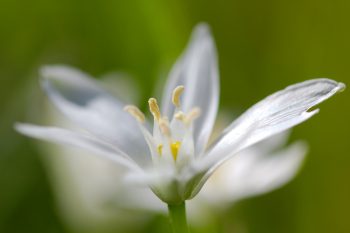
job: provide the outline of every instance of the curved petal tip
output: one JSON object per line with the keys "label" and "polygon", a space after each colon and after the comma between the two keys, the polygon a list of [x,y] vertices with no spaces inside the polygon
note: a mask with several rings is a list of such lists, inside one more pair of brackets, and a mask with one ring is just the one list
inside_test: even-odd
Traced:
{"label": "curved petal tip", "polygon": [[346,85],[343,83],[339,82],[337,88],[337,92],[341,92],[345,90],[346,89]]}
{"label": "curved petal tip", "polygon": [[201,22],[196,25],[194,31],[193,29],[192,38],[200,39],[198,38],[204,38],[211,37],[211,31],[210,27],[207,23]]}
{"label": "curved petal tip", "polygon": [[89,75],[79,70],[68,65],[55,64],[53,65],[47,65],[43,66],[39,69],[39,73],[41,77],[41,81],[54,80],[58,80],[65,81],[74,82],[73,79],[78,79],[80,80],[86,78],[91,78]]}
{"label": "curved petal tip", "polygon": [[201,34],[210,33],[210,26],[205,22],[201,22],[199,23],[195,26],[194,33],[197,34]]}
{"label": "curved petal tip", "polygon": [[58,73],[58,74],[67,72],[67,70],[71,70],[74,69],[64,65],[43,65],[39,70],[39,72],[42,78],[49,78],[57,75],[53,75]]}

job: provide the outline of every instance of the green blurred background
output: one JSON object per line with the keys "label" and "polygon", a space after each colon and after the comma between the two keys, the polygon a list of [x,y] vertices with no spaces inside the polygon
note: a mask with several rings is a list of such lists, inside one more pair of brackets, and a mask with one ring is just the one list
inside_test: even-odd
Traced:
{"label": "green blurred background", "polygon": [[[316,77],[327,77],[350,84],[350,0],[302,0],[288,1],[272,0],[198,1],[178,0],[130,1],[102,0],[96,1],[74,0],[0,0],[0,211],[0,233],[31,232],[73,232],[61,218],[50,182],[35,141],[16,134],[13,129],[13,122],[34,120],[32,116],[40,114],[41,104],[32,92],[38,88],[38,68],[44,64],[71,64],[97,77],[112,71],[122,71],[131,75],[142,91],[141,96],[144,100],[151,95],[157,80],[165,77],[172,64],[184,48],[194,25],[202,21],[209,22],[218,47],[221,81],[221,107],[243,110],[267,95],[289,84]],[[272,193],[241,202],[219,220],[220,227],[217,232],[233,232],[244,227],[244,232],[259,233],[325,232],[340,233],[350,232],[350,148],[349,137],[350,127],[349,90],[322,104],[320,114],[293,131],[292,139],[306,139],[311,147],[306,163],[297,178],[286,186]],[[166,217],[156,216],[142,229],[135,229],[131,232],[164,232],[168,230]],[[119,232],[117,227],[111,231]]]}

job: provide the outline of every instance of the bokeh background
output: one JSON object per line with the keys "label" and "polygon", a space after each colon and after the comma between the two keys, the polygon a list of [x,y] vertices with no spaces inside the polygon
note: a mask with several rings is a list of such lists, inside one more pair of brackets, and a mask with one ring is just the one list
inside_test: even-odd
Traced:
{"label": "bokeh background", "polygon": [[[57,200],[37,143],[14,132],[12,124],[16,121],[41,121],[36,117],[41,114],[42,102],[38,96],[38,68],[44,64],[68,64],[79,68],[97,77],[116,71],[128,73],[141,91],[141,99],[145,100],[152,94],[158,80],[165,77],[172,64],[184,48],[194,25],[203,21],[210,23],[218,48],[221,79],[221,107],[228,109],[233,108],[242,111],[263,97],[289,84],[317,77],[327,77],[350,84],[350,2],[345,0],[299,0],[291,1],[269,0],[200,1],[174,0],[125,1],[107,0],[92,1],[78,0],[0,0],[0,187],[0,233],[74,232],[79,233],[92,231],[79,231],[68,226],[57,206]],[[305,139],[311,147],[306,162],[296,179],[282,188],[266,195],[242,201],[217,221],[221,227],[208,228],[206,232],[312,233],[343,233],[350,232],[350,153],[349,133],[350,129],[350,92],[346,91],[321,105],[321,112],[311,120],[294,129],[292,139]],[[167,218],[161,215],[154,215],[140,227],[122,231],[112,224],[107,232],[167,232]]]}

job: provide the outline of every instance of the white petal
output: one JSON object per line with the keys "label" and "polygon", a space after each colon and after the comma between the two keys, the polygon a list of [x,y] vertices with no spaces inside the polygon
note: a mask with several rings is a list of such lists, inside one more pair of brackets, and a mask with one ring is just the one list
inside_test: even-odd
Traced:
{"label": "white petal", "polygon": [[80,224],[85,227],[92,223],[105,222],[112,219],[117,224],[123,224],[126,219],[115,217],[125,215],[125,211],[132,211],[133,217],[129,220],[137,221],[144,216],[144,211],[161,211],[162,205],[166,207],[152,192],[148,187],[137,187],[126,182],[124,182],[123,177],[128,170],[123,167],[104,158],[75,147],[59,146],[50,145],[41,147],[47,156],[43,156],[46,165],[49,165],[50,178],[52,179],[59,206],[66,219],[81,219]]}
{"label": "white petal", "polygon": [[128,183],[124,183],[123,187],[116,193],[111,194],[115,194],[109,198],[115,198],[115,201],[111,204],[115,204],[117,208],[124,210],[143,210],[162,213],[166,213],[167,208],[165,203],[160,200],[151,190],[149,187],[143,187],[131,185]]}
{"label": "white petal", "polygon": [[200,24],[194,30],[191,41],[187,49],[180,59],[177,62],[171,72],[163,94],[162,107],[164,114],[171,118],[174,112],[174,107],[172,104],[171,99],[172,93],[176,86],[182,85],[186,88],[181,98],[181,104],[184,112],[188,112],[193,108],[198,106],[201,110],[201,117],[195,121],[194,130],[195,145],[197,154],[201,154],[204,150],[213,127],[217,112],[219,97],[219,85],[216,50],[215,45],[210,33],[208,26],[204,24]]}
{"label": "white petal", "polygon": [[248,151],[254,151],[252,152],[257,153],[259,152],[263,154],[270,154],[276,151],[281,149],[287,145],[288,140],[291,133],[291,130],[287,130],[280,133],[276,134],[261,141],[249,147],[241,152],[239,153],[251,153]]}
{"label": "white petal", "polygon": [[251,156],[250,161],[243,159],[244,155],[236,161],[236,174],[233,178],[236,183],[232,183],[231,192],[236,200],[269,192],[280,187],[290,181],[297,173],[305,157],[307,150],[307,146],[300,142],[299,143],[295,143],[284,150],[271,155],[261,156],[256,154]]}
{"label": "white petal", "polygon": [[251,149],[240,153],[236,156],[226,162],[215,171],[204,186],[199,195],[204,198],[217,205],[225,206],[225,204],[232,203],[241,199],[269,192],[280,187],[290,181],[296,174],[305,158],[307,147],[304,143],[299,142],[293,144],[287,148],[276,152],[267,154],[258,150],[260,148]]}
{"label": "white petal", "polygon": [[49,66],[43,68],[41,72],[43,78],[42,83],[43,87],[52,101],[56,106],[62,112],[71,120],[80,127],[88,131],[97,137],[111,144],[115,145],[139,163],[145,163],[150,161],[149,151],[146,143],[135,121],[130,115],[123,111],[124,104],[120,101],[107,93],[91,78],[77,70],[68,67],[60,66]]}
{"label": "white petal", "polygon": [[[266,98],[252,107],[241,116],[228,127],[214,146],[213,146],[206,159],[220,163],[234,154],[243,149],[266,138],[290,128],[308,119],[319,111],[317,109],[311,112],[307,111],[314,106],[334,95],[335,93],[344,89],[345,85],[328,79],[315,79],[292,85]],[[241,141],[238,147],[236,141]]]}
{"label": "white petal", "polygon": [[105,157],[109,159],[136,171],[140,171],[139,167],[124,153],[117,148],[106,143],[100,141],[88,135],[67,130],[59,128],[51,127],[45,127],[27,124],[17,123],[15,127],[17,131],[25,135],[39,139],[54,142],[63,145],[67,145],[74,146],[85,149],[89,151]]}

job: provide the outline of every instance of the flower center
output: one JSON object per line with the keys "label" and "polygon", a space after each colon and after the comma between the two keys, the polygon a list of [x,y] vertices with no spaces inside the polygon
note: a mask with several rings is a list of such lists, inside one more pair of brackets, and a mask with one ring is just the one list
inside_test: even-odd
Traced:
{"label": "flower center", "polygon": [[130,114],[140,123],[139,125],[154,156],[156,154],[159,158],[171,156],[173,161],[177,161],[181,157],[193,154],[193,146],[192,123],[194,120],[200,116],[200,108],[194,108],[186,114],[181,109],[180,97],[184,90],[184,86],[177,86],[172,93],[172,104],[176,107],[170,123],[167,116],[162,115],[158,104],[156,98],[150,98],[148,101],[150,111],[154,118],[153,135],[150,134],[143,124],[145,121],[145,116],[136,106],[130,105],[125,106],[124,110]]}

